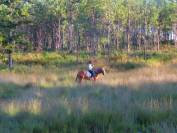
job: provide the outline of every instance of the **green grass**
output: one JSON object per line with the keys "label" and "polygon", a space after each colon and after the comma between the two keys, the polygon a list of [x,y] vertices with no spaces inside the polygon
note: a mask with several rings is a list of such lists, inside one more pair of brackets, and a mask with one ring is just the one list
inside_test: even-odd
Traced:
{"label": "green grass", "polygon": [[[167,110],[163,109],[163,105],[161,106],[161,110],[155,110],[154,109],[142,104],[150,99],[155,100],[159,99],[159,103],[160,102],[166,102],[160,99],[165,99],[166,95],[162,95],[165,93],[160,91],[160,84],[156,84],[158,90],[155,94],[152,90],[147,90],[142,86],[139,91],[135,91],[128,87],[119,87],[111,88],[113,87],[99,85],[93,86],[88,85],[81,87],[76,86],[66,88],[61,86],[56,89],[47,89],[47,94],[44,89],[41,96],[33,97],[33,99],[40,98],[44,101],[43,106],[44,110],[37,114],[30,112],[30,110],[24,110],[19,107],[16,114],[9,112],[3,112],[1,107],[0,119],[1,117],[0,126],[0,130],[3,132],[11,132],[9,129],[13,130],[13,133],[18,132],[32,132],[30,133],[41,132],[45,133],[52,132],[60,132],[64,133],[73,132],[100,132],[104,133],[127,132],[151,132],[152,130],[159,131],[157,132],[163,131],[163,122],[169,125],[172,127],[166,127],[166,130],[171,130],[176,129],[175,125],[177,124],[177,116],[176,109],[175,105],[177,101],[174,101],[172,107]],[[165,92],[167,92],[169,96],[173,95],[172,100],[177,96],[176,90],[177,84],[175,84],[175,90],[169,89],[171,90],[166,89]],[[37,93],[40,89],[36,89]],[[29,92],[28,96],[29,94],[33,92]],[[16,111],[14,108],[13,111]],[[30,101],[31,99],[27,99]],[[19,102],[18,100],[15,102]]]}
{"label": "green grass", "polygon": [[13,55],[14,62],[18,64],[33,65],[52,65],[50,64],[54,65],[65,64],[69,62],[71,63],[75,62],[77,57],[73,55],[69,55],[69,54],[67,55],[63,53],[51,52],[44,52],[40,53],[31,53],[25,54],[17,53]]}
{"label": "green grass", "polygon": [[144,52],[142,51],[138,51],[132,52],[128,54],[124,52],[120,52],[114,53],[110,59],[110,63],[111,67],[116,68],[121,71],[124,70],[131,70],[140,68],[148,66],[153,66],[160,65],[169,64],[173,62],[173,60],[176,60],[177,56],[177,52],[176,50],[172,50],[170,51],[158,51],[160,52],[148,51],[146,53],[146,59],[144,59]]}
{"label": "green grass", "polygon": [[0,83],[0,99],[5,99],[12,98],[16,96],[21,93],[23,89],[27,89],[28,88],[20,85],[17,85],[13,83]]}

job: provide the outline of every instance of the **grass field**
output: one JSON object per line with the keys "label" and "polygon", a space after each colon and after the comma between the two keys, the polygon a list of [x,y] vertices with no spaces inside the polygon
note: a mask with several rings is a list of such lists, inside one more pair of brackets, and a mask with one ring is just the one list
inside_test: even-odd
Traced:
{"label": "grass field", "polygon": [[80,58],[79,63],[76,63],[76,58],[75,56],[56,53],[40,53],[18,54],[14,54],[14,69],[10,72],[2,63],[0,69],[0,132],[4,133],[8,132],[17,133],[86,133],[157,133],[177,133],[177,56],[176,51],[171,53],[164,52],[160,53],[148,53],[149,55],[148,59],[144,61],[140,53],[136,53],[136,56],[132,55],[131,57],[125,54],[115,55],[111,57],[109,62],[102,58],[95,58],[95,66],[104,66],[107,72],[105,76],[100,76],[99,80],[95,83],[88,81],[84,81],[81,86],[75,82],[75,77],[78,71],[86,68],[86,64],[87,56]]}

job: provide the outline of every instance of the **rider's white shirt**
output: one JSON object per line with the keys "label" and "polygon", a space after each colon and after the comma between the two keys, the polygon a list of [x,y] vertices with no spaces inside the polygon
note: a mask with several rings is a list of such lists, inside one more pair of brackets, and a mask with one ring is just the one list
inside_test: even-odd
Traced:
{"label": "rider's white shirt", "polygon": [[93,69],[93,65],[91,64],[89,64],[88,67],[89,70],[92,70]]}

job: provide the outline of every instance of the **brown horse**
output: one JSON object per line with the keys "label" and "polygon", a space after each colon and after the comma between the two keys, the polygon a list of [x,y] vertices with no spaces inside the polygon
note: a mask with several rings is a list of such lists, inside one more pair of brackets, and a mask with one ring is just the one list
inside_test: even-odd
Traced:
{"label": "brown horse", "polygon": [[96,81],[98,79],[98,75],[101,74],[105,75],[105,69],[103,68],[96,68],[95,70],[94,68],[95,76],[91,78],[87,76],[87,72],[85,71],[79,71],[77,74],[76,78],[76,82],[77,82],[81,83],[83,79],[87,80],[91,80]]}

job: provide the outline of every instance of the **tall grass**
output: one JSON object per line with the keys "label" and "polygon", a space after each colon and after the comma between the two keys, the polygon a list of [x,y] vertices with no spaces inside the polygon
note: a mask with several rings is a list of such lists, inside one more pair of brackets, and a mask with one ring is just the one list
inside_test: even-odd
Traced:
{"label": "tall grass", "polygon": [[1,70],[0,75],[0,132],[10,132],[17,133],[21,132],[36,133],[49,133],[53,132],[70,133],[86,132],[105,133],[128,132],[132,133],[143,132],[168,132],[173,133],[177,132],[177,70],[175,56],[166,63],[158,61],[160,65],[155,65],[143,60],[139,56],[136,60],[134,57],[126,57],[128,61],[113,61],[108,64],[102,59],[97,59],[95,66],[105,66],[107,72],[105,76],[100,76],[99,80],[95,83],[88,81],[84,81],[82,85],[75,84],[75,77],[78,70],[87,68],[85,63],[78,64],[74,63],[77,59],[73,56],[68,56],[55,53],[43,53],[38,55],[32,53],[27,55],[15,55],[14,58],[16,63],[12,72]]}

